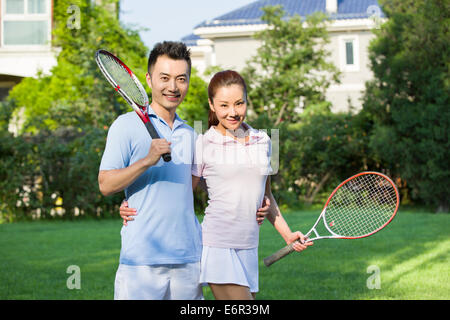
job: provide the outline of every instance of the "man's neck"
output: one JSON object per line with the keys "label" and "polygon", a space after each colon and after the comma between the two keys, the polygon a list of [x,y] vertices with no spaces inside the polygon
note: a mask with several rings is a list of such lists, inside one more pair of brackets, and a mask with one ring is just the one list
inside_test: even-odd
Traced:
{"label": "man's neck", "polygon": [[156,103],[152,103],[150,106],[158,116],[164,120],[169,126],[172,129],[175,117],[175,114],[176,108],[172,109],[167,109]]}

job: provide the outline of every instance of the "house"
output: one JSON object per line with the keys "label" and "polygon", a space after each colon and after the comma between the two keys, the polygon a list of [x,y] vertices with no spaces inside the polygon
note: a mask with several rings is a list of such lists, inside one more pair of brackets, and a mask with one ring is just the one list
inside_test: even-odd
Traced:
{"label": "house", "polygon": [[48,73],[51,68],[56,64],[56,54],[50,43],[53,18],[53,0],[0,0],[0,101],[6,97],[10,89],[25,77],[32,77],[36,76],[38,72]]}
{"label": "house", "polygon": [[[24,77],[36,77],[39,73],[48,74],[53,66],[57,63],[57,54],[60,49],[51,45],[52,36],[52,32],[54,25],[54,18],[53,14],[54,0],[0,0],[0,101],[4,100],[7,96],[10,89],[21,81]],[[67,16],[66,25],[68,29],[76,28],[80,28],[81,15],[80,8],[75,5],[69,5],[66,10]],[[119,17],[119,2],[102,4],[102,0],[90,0],[92,5],[102,5]]]}
{"label": "house", "polygon": [[304,17],[315,12],[320,11],[328,14],[330,18],[327,28],[330,36],[330,43],[327,48],[331,53],[331,59],[341,72],[341,84],[333,84],[327,92],[327,99],[333,104],[333,111],[339,111],[348,110],[350,104],[356,108],[360,108],[362,103],[360,99],[365,88],[365,82],[371,79],[373,75],[369,67],[368,50],[369,43],[374,37],[372,29],[377,27],[385,18],[376,0],[259,0],[210,20],[205,21],[196,26],[191,34],[182,39],[191,50],[192,62],[202,75],[206,68],[213,66],[218,66],[223,69],[242,70],[246,64],[246,61],[254,55],[260,43],[252,37],[255,33],[268,27],[261,19],[263,12],[261,8],[270,5],[281,5],[288,16],[296,14]]}

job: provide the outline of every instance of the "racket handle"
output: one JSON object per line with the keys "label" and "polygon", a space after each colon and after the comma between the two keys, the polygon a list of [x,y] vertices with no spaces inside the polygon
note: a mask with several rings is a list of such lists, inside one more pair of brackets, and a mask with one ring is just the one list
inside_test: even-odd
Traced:
{"label": "racket handle", "polygon": [[[145,123],[145,128],[146,126],[147,130],[152,138],[153,139],[158,139],[160,138],[159,135],[151,122],[152,121],[149,121]],[[169,153],[165,153],[167,154],[163,154],[162,157],[165,162],[167,162],[171,161],[171,154]]]}
{"label": "racket handle", "polygon": [[164,154],[162,156],[164,161],[166,162],[170,162],[171,160],[171,154],[169,153]]}
{"label": "racket handle", "polygon": [[270,256],[264,259],[264,264],[268,267],[277,261],[286,256],[294,251],[293,246],[295,242],[294,240],[294,242],[279,250]]}

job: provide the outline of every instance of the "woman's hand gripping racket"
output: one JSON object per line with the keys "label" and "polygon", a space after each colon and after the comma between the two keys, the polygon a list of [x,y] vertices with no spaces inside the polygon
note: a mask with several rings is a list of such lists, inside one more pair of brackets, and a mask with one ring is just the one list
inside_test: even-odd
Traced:
{"label": "woman's hand gripping racket", "polygon": [[[130,69],[118,58],[109,52],[101,49],[96,52],[96,61],[102,73],[118,93],[122,96],[138,115],[143,122],[152,139],[159,139],[160,138],[148,115],[149,99],[141,83]],[[171,153],[162,154],[164,161],[169,162],[171,159]]]}
{"label": "woman's hand gripping racket", "polygon": [[[312,228],[305,236],[310,241],[321,239],[333,238],[340,239],[356,239],[370,236],[387,226],[392,220],[396,214],[399,206],[399,193],[393,181],[385,175],[377,172],[362,172],[351,177],[342,182],[331,194],[326,203],[319,217]],[[269,266],[287,255],[293,251],[294,242],[270,256],[264,259],[265,266]],[[322,220],[325,227],[330,234],[321,236],[316,229],[318,223]],[[314,237],[309,239],[310,233],[314,233]]]}

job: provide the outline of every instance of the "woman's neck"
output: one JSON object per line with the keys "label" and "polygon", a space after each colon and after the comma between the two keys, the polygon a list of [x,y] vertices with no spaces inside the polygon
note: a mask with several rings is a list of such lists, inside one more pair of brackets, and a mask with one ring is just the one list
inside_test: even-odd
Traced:
{"label": "woman's neck", "polygon": [[219,124],[213,127],[214,129],[220,133],[225,136],[228,136],[242,143],[243,142],[247,142],[249,138],[248,133],[249,126],[245,123],[243,122],[238,129],[234,130],[231,130],[224,127]]}

